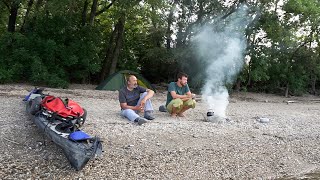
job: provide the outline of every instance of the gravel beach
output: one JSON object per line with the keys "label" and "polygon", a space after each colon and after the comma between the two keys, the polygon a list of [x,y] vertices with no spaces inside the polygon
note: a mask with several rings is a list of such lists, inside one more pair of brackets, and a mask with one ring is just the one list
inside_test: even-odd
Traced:
{"label": "gravel beach", "polygon": [[[230,96],[227,114],[229,121],[222,123],[205,122],[206,104],[198,100],[196,108],[188,111],[185,118],[171,118],[168,113],[158,112],[158,107],[166,102],[166,92],[159,92],[152,98],[156,119],[140,126],[130,123],[119,115],[118,92],[93,90],[95,86],[89,85],[73,85],[68,89],[60,89],[46,88],[45,93],[62,97],[67,97],[76,101],[87,110],[88,114],[83,130],[89,134],[99,136],[103,141],[103,156],[89,162],[83,170],[77,172],[70,166],[61,149],[43,135],[27,115],[25,111],[25,105],[22,99],[34,87],[30,85],[18,84],[0,85],[0,160],[0,179],[205,179],[271,179],[297,177],[320,169],[320,101],[318,96],[309,96],[285,98],[280,96],[254,93],[235,93]],[[264,123],[258,122],[262,118],[266,118],[270,121]]]}

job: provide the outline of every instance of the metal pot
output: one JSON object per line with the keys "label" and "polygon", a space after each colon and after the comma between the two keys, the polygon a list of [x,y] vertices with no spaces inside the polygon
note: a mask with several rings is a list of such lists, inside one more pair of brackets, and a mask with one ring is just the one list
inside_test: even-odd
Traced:
{"label": "metal pot", "polygon": [[211,110],[210,109],[207,113],[207,117],[212,116],[214,116],[214,112]]}

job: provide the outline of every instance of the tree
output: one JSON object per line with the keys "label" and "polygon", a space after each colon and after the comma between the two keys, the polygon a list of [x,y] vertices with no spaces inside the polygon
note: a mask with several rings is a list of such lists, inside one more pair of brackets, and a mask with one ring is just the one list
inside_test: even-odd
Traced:
{"label": "tree", "polygon": [[220,32],[227,26],[231,19],[237,16],[237,12],[243,5],[247,5],[248,15],[252,21],[246,25],[246,29],[234,26],[238,34],[245,34],[247,45],[244,55],[247,62],[238,76],[233,77],[237,80],[228,86],[239,90],[244,90],[275,93],[281,93],[287,96],[292,95],[297,95],[307,92],[314,94],[319,92],[320,67],[319,56],[320,52],[319,43],[320,3],[316,0],[289,0],[285,1],[275,0],[256,1],[252,0],[215,1],[205,0],[180,0],[160,1],[154,0],[136,1],[126,0],[122,1],[110,0],[68,0],[64,1],[52,0],[48,1],[38,0],[2,0],[0,4],[0,8],[5,10],[0,12],[0,83],[25,81],[40,84],[65,87],[70,83],[96,83],[116,71],[126,69],[140,72],[154,83],[171,81],[175,79],[175,74],[179,71],[184,71],[190,75],[190,85],[199,90],[203,87],[204,70],[208,64],[195,51],[194,39],[204,26],[209,25],[213,26],[212,31]]}
{"label": "tree", "polygon": [[8,22],[8,32],[15,32],[16,23],[18,12],[19,7],[21,2],[21,0],[12,0],[8,6],[8,7],[10,10],[10,14]]}

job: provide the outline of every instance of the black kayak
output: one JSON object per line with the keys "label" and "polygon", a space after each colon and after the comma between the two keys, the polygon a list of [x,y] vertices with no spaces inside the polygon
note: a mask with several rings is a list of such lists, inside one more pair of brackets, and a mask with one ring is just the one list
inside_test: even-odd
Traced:
{"label": "black kayak", "polygon": [[68,132],[63,132],[59,131],[59,126],[62,122],[59,120],[55,120],[51,118],[49,119],[46,113],[41,110],[41,104],[42,98],[40,95],[33,98],[29,98],[26,103],[26,110],[28,115],[32,116],[32,119],[39,129],[43,131],[47,137],[60,147],[61,147],[66,157],[70,163],[72,167],[77,170],[81,170],[87,163],[90,159],[102,155],[102,145],[100,139],[97,137],[89,138],[84,140],[78,141],[70,140],[69,135],[71,134]]}

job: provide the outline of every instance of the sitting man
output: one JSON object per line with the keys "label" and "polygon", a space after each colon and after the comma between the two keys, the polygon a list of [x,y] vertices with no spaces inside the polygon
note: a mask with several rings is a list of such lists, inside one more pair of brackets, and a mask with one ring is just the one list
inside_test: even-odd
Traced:
{"label": "sitting man", "polygon": [[[147,122],[154,119],[153,115],[152,117],[153,109],[152,104],[150,98],[154,95],[154,91],[149,89],[146,89],[137,85],[137,79],[134,75],[130,75],[127,79],[127,86],[119,90],[119,99],[121,110],[121,115],[125,117],[131,121],[138,123],[140,125]],[[140,112],[144,112],[144,118],[141,117],[137,114]]]}
{"label": "sitting man", "polygon": [[188,76],[184,73],[178,73],[177,78],[178,78],[176,82],[171,82],[168,86],[168,92],[167,96],[166,107],[168,111],[171,115],[171,117],[175,117],[177,116],[181,117],[185,117],[184,112],[190,108],[195,108],[195,104],[196,104],[195,100],[193,100],[194,94],[191,94],[189,87],[187,83]]}

